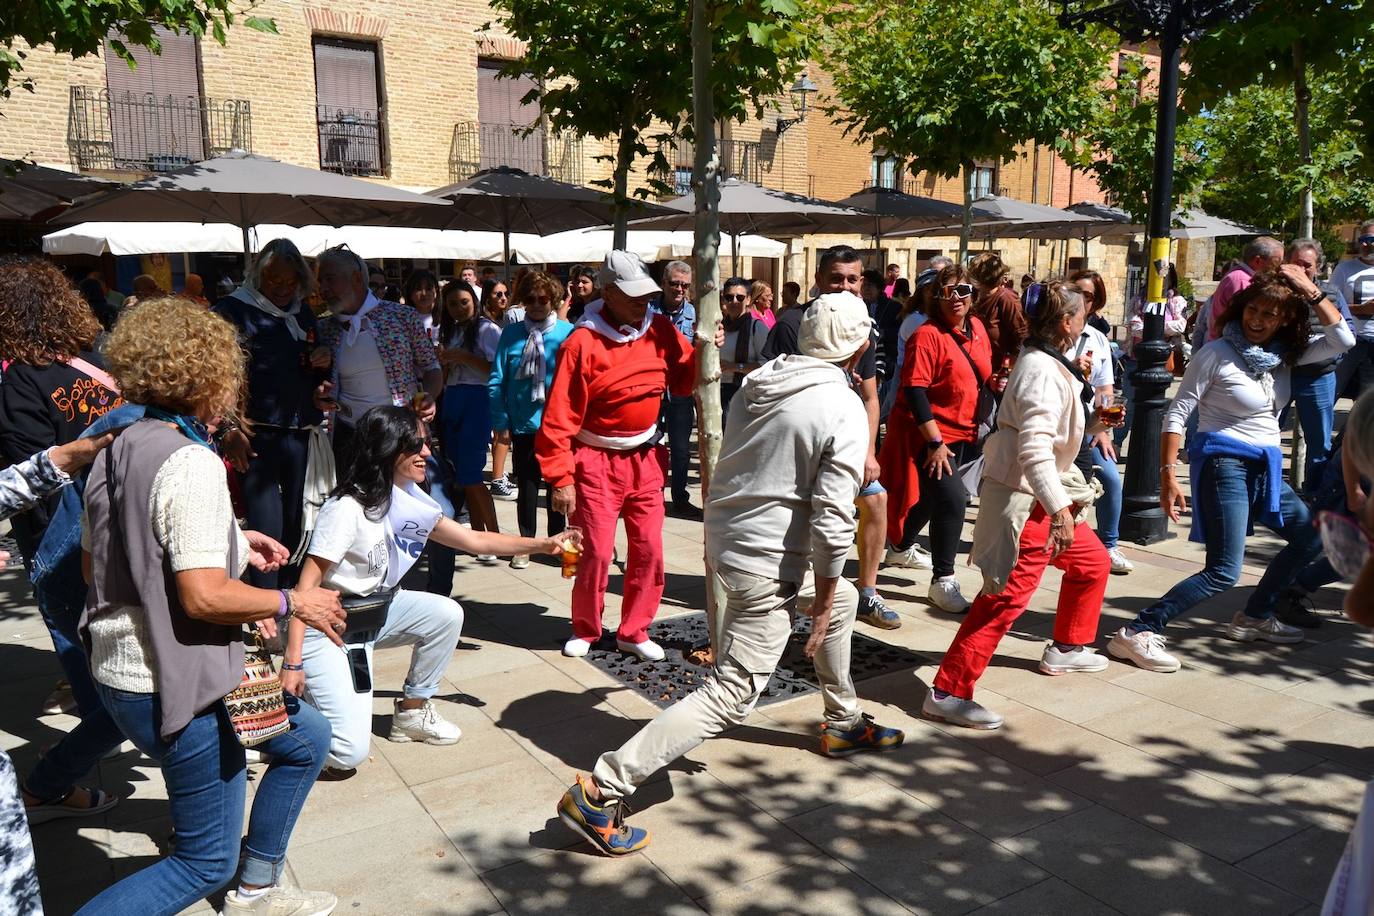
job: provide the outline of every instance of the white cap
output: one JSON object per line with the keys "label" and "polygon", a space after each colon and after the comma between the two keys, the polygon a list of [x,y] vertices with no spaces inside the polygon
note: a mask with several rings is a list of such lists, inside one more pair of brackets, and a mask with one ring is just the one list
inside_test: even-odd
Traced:
{"label": "white cap", "polygon": [[642,259],[634,253],[615,249],[607,252],[604,263],[599,275],[599,287],[604,288],[613,285],[626,295],[633,298],[660,293],[662,288],[654,281]]}
{"label": "white cap", "polygon": [[872,320],[862,299],[851,292],[826,293],[818,298],[804,311],[799,330],[798,345],[800,352],[804,355],[830,362],[841,362],[848,359],[870,339]]}

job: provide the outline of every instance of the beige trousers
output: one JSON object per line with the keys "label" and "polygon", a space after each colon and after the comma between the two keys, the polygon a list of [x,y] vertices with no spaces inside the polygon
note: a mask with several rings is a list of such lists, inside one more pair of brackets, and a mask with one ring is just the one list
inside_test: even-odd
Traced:
{"label": "beige trousers", "polygon": [[[757,703],[784,651],[792,631],[792,613],[809,606],[814,597],[814,581],[809,573],[802,584],[773,580],[727,568],[718,569],[726,597],[721,639],[712,676],[703,686],[656,717],[622,747],[601,756],[592,774],[597,787],[608,797],[627,797],[653,773],[726,728],[742,723]],[[862,720],[850,672],[851,639],[858,603],[858,591],[842,578],[837,583],[829,626],[813,662],[820,680],[827,722],[841,728],[853,727]]]}

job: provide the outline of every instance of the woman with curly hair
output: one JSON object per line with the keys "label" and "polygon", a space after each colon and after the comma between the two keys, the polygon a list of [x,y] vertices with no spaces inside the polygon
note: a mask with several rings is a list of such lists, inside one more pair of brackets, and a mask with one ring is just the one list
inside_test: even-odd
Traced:
{"label": "woman with curly hair", "polygon": [[[1285,264],[1277,270],[1256,274],[1249,286],[1233,298],[1221,336],[1197,350],[1165,415],[1161,451],[1161,507],[1175,523],[1187,506],[1174,472],[1185,422],[1195,407],[1199,415],[1198,431],[1188,448],[1193,510],[1190,540],[1206,544],[1205,569],[1180,582],[1111,638],[1108,651],[1147,670],[1167,673],[1178,670],[1181,662],[1165,650],[1162,632],[1168,623],[1200,602],[1233,586],[1239,580],[1247,535],[1254,521],[1262,522],[1286,541],[1291,541],[1311,524],[1311,511],[1284,480],[1278,413],[1289,400],[1292,367],[1332,358],[1353,347],[1354,338],[1335,305],[1297,265]],[[1262,609],[1263,616],[1253,617],[1246,612],[1261,609],[1249,606],[1237,612],[1223,633],[1232,640],[1295,643],[1303,640],[1303,631],[1279,621],[1271,607]],[[1322,327],[1316,342],[1309,341],[1308,306],[1314,308]]]}
{"label": "woman with curly hair", "polygon": [[[78,912],[92,916],[174,914],[226,885],[239,872],[238,884],[224,898],[224,914],[275,912],[327,915],[336,903],[334,896],[278,886],[287,843],[307,794],[324,763],[331,733],[319,712],[287,696],[290,730],[257,744],[270,764],[259,779],[244,839],[245,753],[222,699],[244,679],[244,625],[255,624],[268,637],[291,618],[319,630],[340,645],[344,618],[337,593],[317,586],[284,590],[260,589],[239,581],[246,567],[278,567],[290,557],[280,542],[254,531],[240,531],[230,504],[224,464],[209,444],[208,427],[235,411],[244,383],[246,359],[233,324],[187,299],[170,298],[141,302],[123,315],[107,346],[111,370],[130,399],[146,407],[145,417],[126,428],[93,465],[85,493],[84,564],[91,587],[81,625],[102,703],[125,736],[163,769],[176,839],[171,855],[107,888]],[[75,774],[51,753],[31,776],[24,788],[43,799],[58,797]]]}

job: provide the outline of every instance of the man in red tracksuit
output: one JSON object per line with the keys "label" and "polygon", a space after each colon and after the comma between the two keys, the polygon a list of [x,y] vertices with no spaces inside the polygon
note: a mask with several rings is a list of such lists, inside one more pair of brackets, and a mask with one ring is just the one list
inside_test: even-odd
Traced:
{"label": "man in red tracksuit", "polygon": [[691,396],[695,379],[694,345],[676,329],[668,317],[648,311],[648,303],[661,292],[642,261],[632,253],[611,250],[599,275],[603,298],[588,304],[573,333],[564,341],[535,446],[542,473],[553,488],[553,510],[567,514],[583,533],[583,547],[572,595],[572,635],[563,648],[564,655],[582,657],[601,636],[607,574],[612,558],[617,520],[624,518],[628,545],[621,618],[617,634],[618,648],[649,660],[661,660],[665,653],[646,633],[657,612],[664,585],[662,532],[665,510],[662,493],[666,460],[657,425],[664,393]]}

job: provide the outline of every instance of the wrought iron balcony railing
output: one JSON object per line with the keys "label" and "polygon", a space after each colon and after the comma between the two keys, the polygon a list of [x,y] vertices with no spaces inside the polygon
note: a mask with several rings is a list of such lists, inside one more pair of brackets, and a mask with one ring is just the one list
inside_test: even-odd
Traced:
{"label": "wrought iron balcony railing", "polygon": [[112,94],[105,88],[71,85],[67,137],[71,158],[79,170],[120,170],[150,172],[169,171],[237,148],[252,151],[252,123],[250,102],[237,99],[219,100],[197,96],[159,96],[127,92]]}
{"label": "wrought iron balcony railing", "polygon": [[470,177],[481,170],[503,166],[517,168],[531,174],[547,176],[573,184],[583,184],[583,152],[581,138],[570,132],[554,134],[537,127],[526,135],[520,127],[510,124],[492,124],[469,121],[455,124],[452,136],[449,161],[451,181],[457,182]]}
{"label": "wrought iron balcony railing", "polygon": [[387,166],[384,112],[380,109],[348,109],[320,105],[317,109],[317,123],[321,169],[348,175],[369,176],[385,174]]}
{"label": "wrought iron balcony railing", "polygon": [[[720,165],[720,179],[734,178],[758,184],[762,183],[762,168],[759,142],[725,139],[716,141]],[[681,196],[690,192],[695,156],[694,143],[678,140],[661,148],[668,162],[668,172],[661,177],[672,186],[675,196]]]}

